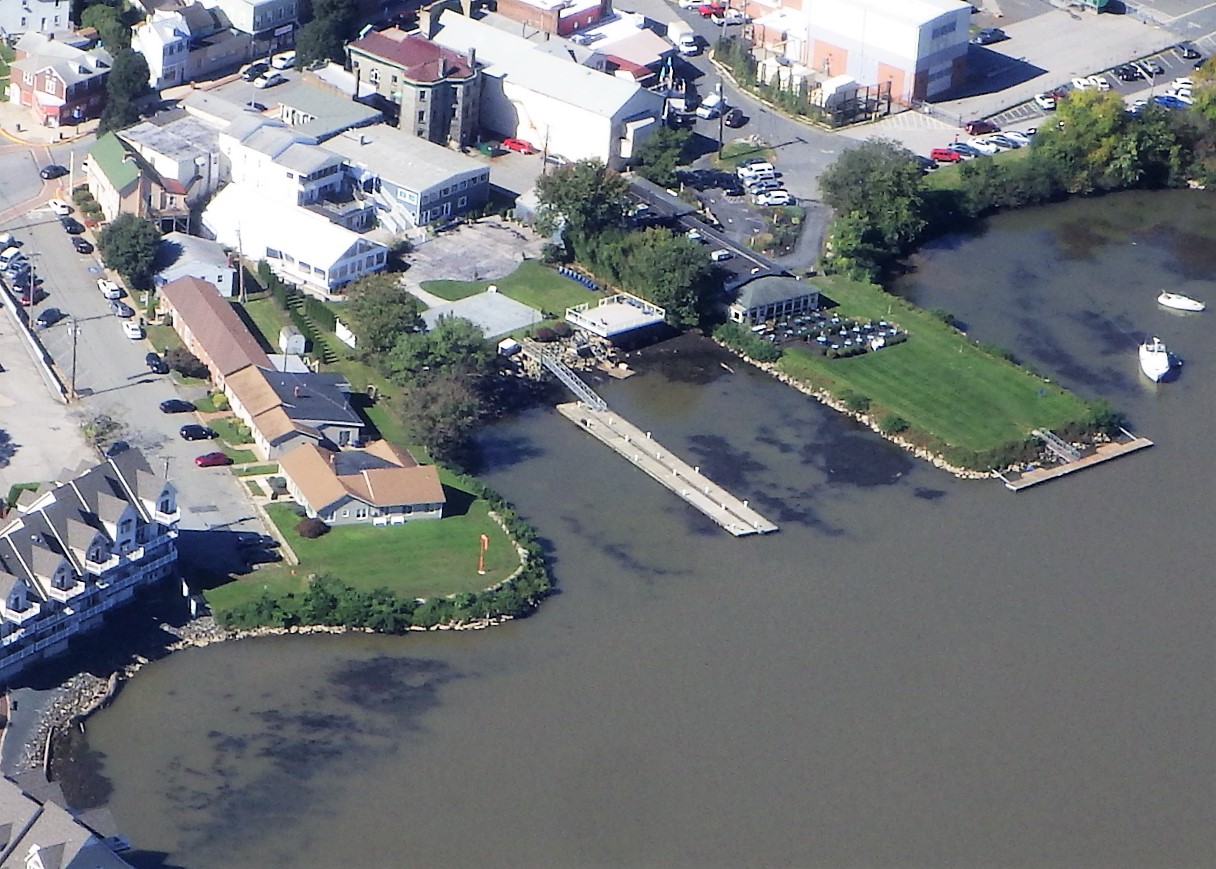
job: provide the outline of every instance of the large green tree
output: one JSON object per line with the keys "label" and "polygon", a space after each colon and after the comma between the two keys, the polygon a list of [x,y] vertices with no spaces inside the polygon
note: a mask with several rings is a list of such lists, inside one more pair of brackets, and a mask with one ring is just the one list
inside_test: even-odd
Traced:
{"label": "large green tree", "polygon": [[454,374],[475,380],[492,372],[495,354],[479,327],[466,319],[452,316],[441,316],[430,331],[400,334],[393,347],[383,358],[382,367],[396,383],[408,383],[440,374]]}
{"label": "large green tree", "polygon": [[537,225],[544,234],[563,226],[577,253],[580,245],[599,233],[620,224],[626,212],[628,183],[625,179],[598,160],[584,160],[561,167],[552,173],[538,178],[536,187],[540,208]]}
{"label": "large green tree", "polygon": [[96,30],[104,47],[113,55],[130,46],[131,30],[123,21],[123,14],[120,6],[103,3],[95,3],[84,8],[80,15],[81,26],[86,28],[91,27]]}
{"label": "large green tree", "polygon": [[662,126],[648,137],[637,151],[637,173],[654,183],[666,188],[674,187],[678,182],[675,169],[687,162],[686,150],[691,139],[691,131]]}
{"label": "large green tree", "polygon": [[161,236],[153,222],[125,212],[103,228],[98,237],[98,243],[105,266],[122,274],[131,286],[142,289],[150,288],[153,263]]}
{"label": "large green tree", "polygon": [[703,300],[715,292],[717,286],[710,283],[711,267],[705,248],[682,235],[676,235],[664,228],[657,227],[625,233],[610,233],[598,237],[595,249],[596,269],[607,273],[624,288],[666,309],[668,320],[675,325],[689,325],[697,322],[706,307]]}
{"label": "large green tree", "polygon": [[140,117],[137,100],[149,92],[150,71],[143,54],[127,47],[114,55],[114,64],[106,80],[107,101],[100,120],[99,133],[123,129],[139,121]]}
{"label": "large green tree", "polygon": [[314,62],[329,60],[340,62],[344,60],[344,49],[347,39],[352,36],[358,13],[357,0],[312,0],[310,17],[301,28],[296,40],[297,66],[303,68]]}
{"label": "large green tree", "polygon": [[399,418],[416,441],[424,445],[432,457],[441,460],[461,460],[469,435],[475,427],[480,416],[482,403],[476,386],[467,376],[454,372],[440,374],[416,381],[407,386],[397,406]]}
{"label": "large green tree", "polygon": [[421,315],[424,305],[401,285],[399,274],[377,273],[360,278],[350,286],[341,317],[355,334],[358,348],[365,353],[381,353],[393,347],[401,335],[421,331],[425,328]]}
{"label": "large green tree", "polygon": [[922,174],[913,154],[899,143],[873,137],[855,148],[846,150],[836,162],[820,176],[819,185],[825,202],[831,206],[838,216],[855,215],[865,222],[875,236],[873,241],[895,253],[903,252],[917,239],[924,228]]}

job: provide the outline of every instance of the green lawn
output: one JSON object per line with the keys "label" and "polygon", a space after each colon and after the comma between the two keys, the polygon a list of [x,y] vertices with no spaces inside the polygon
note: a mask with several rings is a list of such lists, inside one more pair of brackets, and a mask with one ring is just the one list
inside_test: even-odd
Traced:
{"label": "green lawn", "polygon": [[228,444],[237,445],[251,443],[253,439],[248,426],[235,416],[229,416],[211,420],[208,424],[217,432],[220,438]]}
{"label": "green lawn", "polygon": [[241,464],[253,462],[258,460],[258,456],[251,450],[234,448],[226,444],[222,444],[221,449],[232,461],[235,464]]}
{"label": "green lawn", "polygon": [[223,407],[217,406],[216,399],[217,394],[222,396],[222,393],[209,392],[204,396],[194,400],[195,408],[203,413],[216,412],[229,409],[226,403]]}
{"label": "green lawn", "polygon": [[445,280],[425,281],[420,285],[423,289],[450,301],[455,301],[484,291],[489,284],[495,284],[503,294],[514,300],[539,310],[562,314],[568,307],[598,299],[597,295],[576,282],[564,277],[551,268],[536,260],[526,260],[520,264],[516,270],[507,276],[483,281],[453,281]]}
{"label": "green lawn", "polygon": [[[500,527],[488,517],[488,504],[475,499],[464,515],[450,516],[438,521],[416,521],[397,526],[377,527],[362,524],[332,527],[328,533],[314,540],[302,539],[293,529],[299,520],[289,504],[272,504],[266,509],[302,562],[293,570],[285,565],[262,568],[250,577],[239,579],[206,592],[209,604],[220,610],[261,595],[263,583],[273,583],[272,591],[302,591],[307,575],[329,573],[364,591],[385,587],[401,595],[419,598],[482,590],[507,578],[520,564],[513,544]],[[480,535],[485,533],[491,542],[485,556],[486,575],[477,574]],[[471,496],[459,491],[455,495],[462,505]]]}
{"label": "green lawn", "polygon": [[923,432],[954,447],[982,452],[1024,439],[1033,428],[1054,429],[1089,416],[1083,400],[1009,362],[985,352],[960,333],[921,310],[872,286],[830,278],[815,280],[838,305],[841,315],[890,320],[909,332],[908,342],[848,359],[827,359],[801,349],[788,349],[779,366],[798,380],[829,388],[838,396],[846,389],[870,398],[873,412],[894,412],[909,423],[914,431]]}
{"label": "green lawn", "polygon": [[274,463],[251,466],[234,470],[234,473],[238,476],[246,476],[273,475],[279,473],[279,465]]}
{"label": "green lawn", "polygon": [[176,348],[184,346],[180,338],[171,326],[163,325],[146,325],[145,330],[148,340],[158,353],[162,353],[167,349]]}
{"label": "green lawn", "polygon": [[243,304],[235,303],[238,309],[243,307],[248,317],[260,332],[265,346],[276,348],[281,328],[290,324],[288,318],[278,307],[274,299],[267,294],[261,298],[251,299]]}
{"label": "green lawn", "polygon": [[[956,190],[961,189],[960,180],[960,168],[964,163],[948,164],[944,163],[939,165],[938,169],[924,176],[925,190]],[[1022,147],[1017,149],[999,152],[995,155],[978,157],[973,159],[980,160],[991,160],[1002,162],[1025,159],[1030,151],[1029,147]]]}
{"label": "green lawn", "polygon": [[744,160],[750,158],[758,158],[776,165],[776,153],[770,148],[743,140],[739,140],[724,144],[721,157],[715,157],[713,161],[716,168],[723,169],[734,169]]}
{"label": "green lawn", "polygon": [[245,480],[245,484],[251,494],[255,496],[264,496],[265,493],[259,483],[255,480]]}

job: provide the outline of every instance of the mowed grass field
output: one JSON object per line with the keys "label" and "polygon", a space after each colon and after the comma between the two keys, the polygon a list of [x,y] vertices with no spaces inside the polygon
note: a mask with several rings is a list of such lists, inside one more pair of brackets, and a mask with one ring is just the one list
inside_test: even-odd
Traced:
{"label": "mowed grass field", "polygon": [[491,284],[496,285],[501,293],[516,301],[539,310],[561,314],[569,307],[597,300],[598,295],[579,284],[559,274],[551,268],[536,260],[524,260],[515,271],[505,277],[483,281],[432,280],[420,283],[423,289],[449,301],[456,301],[482,292]]}
{"label": "mowed grass field", "polygon": [[846,359],[828,359],[799,348],[788,349],[778,365],[790,376],[830,390],[839,397],[846,389],[870,399],[871,414],[889,412],[903,418],[915,432],[954,447],[982,452],[1025,439],[1034,428],[1055,429],[1090,415],[1083,400],[1002,358],[989,354],[947,324],[874,286],[830,278],[817,280],[843,316],[885,319],[907,330],[910,338],[905,343]]}

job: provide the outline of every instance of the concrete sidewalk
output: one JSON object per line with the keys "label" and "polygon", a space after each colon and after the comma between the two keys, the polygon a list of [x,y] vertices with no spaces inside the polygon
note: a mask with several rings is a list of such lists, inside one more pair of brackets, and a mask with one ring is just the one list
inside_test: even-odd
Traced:
{"label": "concrete sidewalk", "polygon": [[95,134],[99,124],[98,120],[94,119],[75,126],[54,128],[39,125],[30,109],[5,101],[0,103],[0,137],[13,143],[34,146],[48,146],[64,144]]}

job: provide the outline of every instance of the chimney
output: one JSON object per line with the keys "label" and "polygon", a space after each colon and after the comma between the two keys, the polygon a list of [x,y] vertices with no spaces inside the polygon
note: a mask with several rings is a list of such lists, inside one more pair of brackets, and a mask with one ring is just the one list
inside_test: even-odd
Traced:
{"label": "chimney", "polygon": [[471,70],[476,70],[476,48],[471,46],[469,47],[468,54],[468,64]]}
{"label": "chimney", "polygon": [[332,468],[336,466],[336,454],[330,451],[329,456],[329,462]]}
{"label": "chimney", "polygon": [[300,397],[300,388],[298,384],[293,387],[293,395],[296,399]]}

